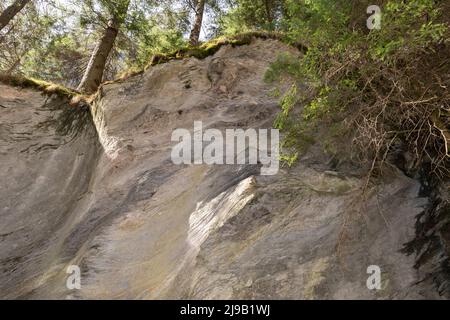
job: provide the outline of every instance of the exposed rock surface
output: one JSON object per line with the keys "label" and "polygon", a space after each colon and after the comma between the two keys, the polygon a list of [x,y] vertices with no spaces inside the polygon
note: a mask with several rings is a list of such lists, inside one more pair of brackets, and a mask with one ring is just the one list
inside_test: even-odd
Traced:
{"label": "exposed rock surface", "polygon": [[[162,64],[128,80],[104,85],[92,109],[92,120],[84,118],[85,124],[62,132],[51,121],[63,113],[55,106],[64,102],[42,96],[39,92],[0,85],[0,298],[221,298],[289,299],[406,298],[437,298],[437,292],[414,267],[415,259],[400,252],[405,243],[414,239],[415,218],[429,201],[419,195],[420,183],[394,170],[377,187],[360,196],[366,178],[355,175],[331,172],[324,155],[313,148],[292,168],[283,168],[275,176],[261,176],[256,165],[174,165],[170,159],[172,131],[177,128],[192,129],[194,120],[201,120],[207,128],[269,128],[278,110],[278,99],[270,95],[271,87],[262,80],[268,65],[280,51],[294,50],[273,40],[258,40],[248,46],[224,47],[213,56],[203,60],[189,59]],[[66,267],[79,264],[81,271],[81,290],[69,290],[66,286]],[[368,265],[379,265],[382,271],[382,290],[367,290]]]}

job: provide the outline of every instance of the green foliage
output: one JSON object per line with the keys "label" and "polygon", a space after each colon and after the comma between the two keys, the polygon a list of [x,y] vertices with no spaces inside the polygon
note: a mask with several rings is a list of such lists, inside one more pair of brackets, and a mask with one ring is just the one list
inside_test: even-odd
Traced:
{"label": "green foliage", "polygon": [[[337,124],[339,135],[334,134],[328,130],[320,139],[326,149],[365,161],[384,162],[391,151],[393,143],[406,144],[417,157],[417,162],[430,163],[439,176],[449,175],[446,135],[439,133],[448,129],[440,127],[431,115],[439,113],[443,123],[448,122],[449,94],[447,89],[450,84],[448,64],[449,29],[443,15],[444,1],[420,0],[383,2],[381,29],[369,31],[365,25],[367,1],[295,0],[286,2],[288,14],[283,22],[291,43],[301,40],[309,49],[300,60],[283,55],[267,70],[266,79],[272,81],[285,75],[289,76],[296,85],[300,83],[307,84],[306,93],[293,99],[292,89],[288,90],[281,102],[282,110],[274,125],[285,130],[287,140],[313,128],[322,128]],[[340,143],[343,148],[329,148]],[[296,100],[295,107],[291,104]]]}
{"label": "green foliage", "polygon": [[[43,2],[33,1],[22,10],[12,22],[9,29],[4,30],[0,35],[0,71],[24,75],[62,84],[71,87],[77,87],[80,82],[90,58],[98,40],[102,35],[112,15],[128,2],[124,0],[117,1],[91,0],[53,0]],[[183,8],[177,8],[176,1],[131,0],[127,16],[121,17],[122,23],[113,49],[108,59],[104,74],[104,81],[111,80],[131,69],[142,69],[154,54],[159,52],[168,53],[185,45],[184,35],[189,28],[187,11]]]}
{"label": "green foliage", "polygon": [[283,75],[288,75],[295,78],[301,78],[302,74],[301,73],[301,63],[299,57],[294,55],[290,53],[285,52],[280,54],[277,58],[276,62],[270,65],[269,69],[266,72],[264,78],[265,81],[271,83],[278,79]]}
{"label": "green foliage", "polygon": [[56,34],[49,38],[44,45],[36,46],[30,50],[23,60],[21,67],[21,72],[31,77],[39,78],[53,82],[57,82],[74,87],[78,84],[81,79],[81,72],[79,72],[79,66],[82,61],[88,59],[87,52],[80,51],[80,41],[69,34],[65,33],[60,35]]}
{"label": "green foliage", "polygon": [[166,54],[172,52],[178,48],[186,46],[186,41],[183,37],[183,33],[187,32],[188,26],[184,22],[186,19],[186,11],[180,11],[172,10],[168,7],[164,6],[155,12],[151,7],[146,10],[132,10],[129,14],[129,18],[126,25],[125,40],[124,45],[120,48],[126,57],[126,62],[123,69],[131,69],[129,68],[141,69],[146,66],[153,55],[161,53]]}
{"label": "green foliage", "polygon": [[152,66],[174,60],[178,60],[190,57],[194,57],[198,59],[203,59],[214,54],[224,45],[241,46],[250,44],[254,38],[267,39],[281,39],[281,35],[274,32],[258,32],[250,32],[238,34],[231,36],[225,36],[217,38],[194,47],[190,46],[186,46],[176,50],[167,54],[162,53],[160,54],[155,54],[152,58],[148,66]]}
{"label": "green foliage", "polygon": [[[36,48],[41,47],[41,43],[47,41],[49,32],[54,28],[58,20],[47,12],[41,12],[34,2],[31,2],[11,21],[7,27],[0,32],[0,69],[11,73],[20,71],[21,65],[26,58],[26,56]],[[0,4],[0,11],[2,11],[3,4]]]}
{"label": "green foliage", "polygon": [[244,32],[248,32],[254,30],[261,30],[274,31],[280,29],[281,18],[284,7],[284,0],[233,0],[228,11],[220,17],[219,26],[220,33],[227,35],[232,35]]}

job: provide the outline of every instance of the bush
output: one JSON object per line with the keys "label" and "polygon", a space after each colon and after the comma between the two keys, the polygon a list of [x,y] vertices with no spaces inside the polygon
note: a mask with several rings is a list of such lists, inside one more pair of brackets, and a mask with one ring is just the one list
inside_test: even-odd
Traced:
{"label": "bush", "polygon": [[[299,138],[312,129],[333,127],[334,131],[326,129],[321,141],[333,141],[339,148],[332,149],[341,156],[370,166],[371,172],[375,172],[400,149],[410,155],[410,165],[412,172],[424,165],[440,178],[450,177],[449,152],[450,135],[448,131],[450,122],[450,72],[449,30],[445,15],[448,5],[445,1],[420,0],[402,1],[385,1],[381,7],[382,12],[381,29],[368,30],[365,24],[368,2],[339,0],[297,1],[288,1],[289,18],[285,22],[291,43],[296,43],[301,39],[309,49],[301,60],[280,56],[267,72],[267,80],[272,80],[286,73],[293,79],[293,86],[282,99],[282,110],[275,125],[285,130],[287,139]],[[285,145],[294,149],[286,152],[295,152],[295,145],[291,142]],[[301,84],[307,86],[307,90],[295,90]]]}

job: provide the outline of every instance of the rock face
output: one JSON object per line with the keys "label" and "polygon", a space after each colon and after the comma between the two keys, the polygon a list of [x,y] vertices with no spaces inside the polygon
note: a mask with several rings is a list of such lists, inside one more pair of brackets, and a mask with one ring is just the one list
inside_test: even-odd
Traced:
{"label": "rock face", "polygon": [[[203,60],[187,59],[155,66],[139,76],[103,86],[92,108],[92,117],[71,116],[72,108],[56,98],[49,99],[30,89],[21,89],[0,85],[0,179],[0,298],[151,299],[171,298],[228,299],[264,299],[437,298],[437,290],[414,267],[415,259],[400,252],[406,242],[413,240],[415,219],[429,200],[419,196],[420,183],[394,170],[375,188],[370,188],[362,195],[366,179],[355,174],[333,172],[328,166],[326,157],[314,147],[292,168],[283,168],[274,176],[262,176],[258,165],[176,165],[171,162],[171,133],[178,127],[192,130],[194,121],[202,121],[207,128],[270,128],[278,109],[278,99],[271,95],[271,87],[262,81],[265,70],[279,52],[295,50],[272,40],[255,40],[250,46],[222,47],[218,53]],[[369,290],[366,284],[370,264],[381,268],[382,290]],[[68,265],[78,265],[81,270],[81,290],[67,288]]]}

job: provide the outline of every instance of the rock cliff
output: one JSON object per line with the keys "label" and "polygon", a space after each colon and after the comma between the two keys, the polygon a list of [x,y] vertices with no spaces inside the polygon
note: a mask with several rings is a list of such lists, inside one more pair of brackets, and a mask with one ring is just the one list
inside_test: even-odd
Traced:
{"label": "rock cliff", "polygon": [[[270,128],[279,109],[278,99],[271,94],[272,87],[264,83],[263,76],[269,64],[282,51],[296,51],[274,40],[255,40],[251,45],[223,47],[215,54],[202,60],[190,58],[158,65],[126,80],[103,84],[90,110],[71,107],[64,99],[43,95],[37,91],[0,84],[0,262],[0,298],[86,299],[90,298],[133,299],[187,298],[198,299],[335,299],[438,298],[439,290],[417,266],[415,256],[401,250],[416,237],[416,218],[430,203],[428,196],[420,194],[420,182],[394,169],[363,195],[361,191],[366,182],[365,176],[351,171],[340,172],[331,167],[325,154],[314,146],[291,168],[283,167],[273,176],[260,176],[260,165],[176,165],[171,162],[171,133],[178,127],[192,130],[194,121],[202,121],[206,128]],[[81,290],[69,290],[66,285],[68,265],[78,265],[81,270]],[[369,290],[366,284],[369,265],[380,266],[382,290]]]}

